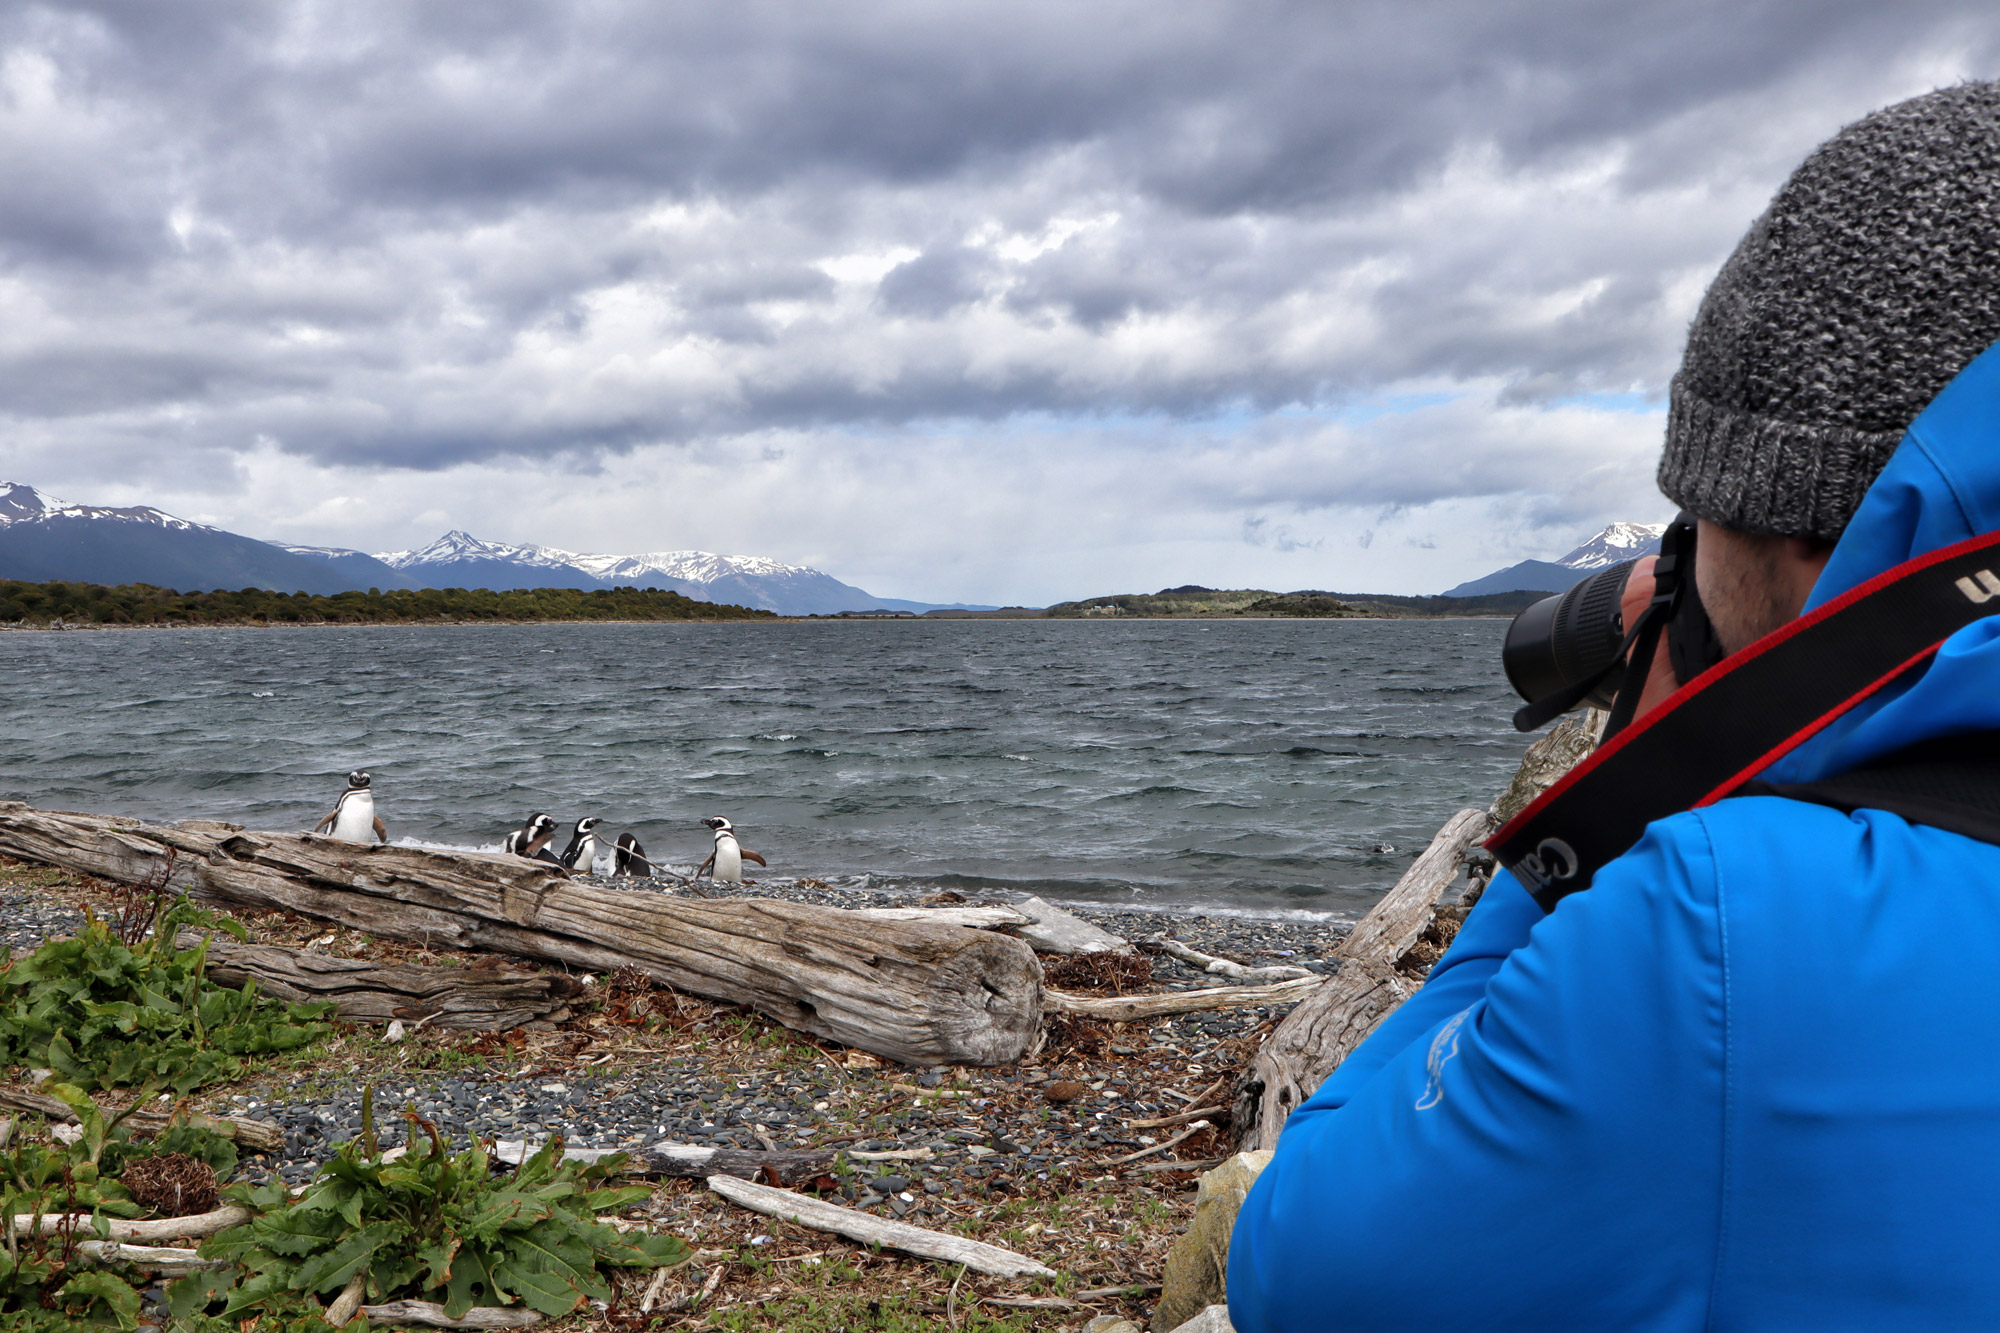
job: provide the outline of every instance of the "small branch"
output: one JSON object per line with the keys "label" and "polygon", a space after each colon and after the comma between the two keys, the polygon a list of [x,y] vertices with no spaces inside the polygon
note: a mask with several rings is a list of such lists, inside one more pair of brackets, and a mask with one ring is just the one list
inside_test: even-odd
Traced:
{"label": "small branch", "polygon": [[324,1315],[325,1322],[337,1329],[342,1327],[352,1319],[360,1308],[365,1295],[368,1278],[366,1269],[353,1276],[327,1308]]}
{"label": "small branch", "polygon": [[428,1301],[406,1300],[381,1305],[361,1306],[360,1310],[374,1325],[390,1325],[404,1323],[419,1323],[439,1328],[467,1330],[516,1329],[534,1326],[542,1321],[542,1316],[532,1311],[515,1308],[474,1307],[457,1320],[447,1315],[442,1305]]}
{"label": "small branch", "polygon": [[[208,1236],[248,1221],[251,1215],[244,1207],[229,1205],[207,1213],[178,1218],[146,1220],[107,1219],[111,1240],[143,1242]],[[92,1227],[89,1214],[23,1214],[12,1217],[14,1228],[21,1234],[55,1234],[66,1227],[85,1233]]]}
{"label": "small branch", "polygon": [[1212,1127],[1211,1122],[1204,1119],[1197,1121],[1182,1133],[1161,1143],[1124,1156],[1108,1160],[1100,1164],[1104,1166],[1117,1166],[1132,1162],[1164,1152],[1201,1131]]}
{"label": "small branch", "polygon": [[166,1277],[180,1277],[203,1271],[226,1267],[233,1261],[202,1258],[195,1249],[130,1245],[114,1241],[92,1239],[80,1242],[75,1249],[90,1266],[121,1270],[140,1270]]}
{"label": "small branch", "polygon": [[[122,1122],[131,1129],[157,1133],[176,1123],[207,1130],[262,1152],[274,1151],[284,1146],[283,1128],[272,1123],[235,1117],[214,1117],[192,1111],[173,1115],[147,1111],[135,1111],[122,1116]],[[68,1105],[53,1097],[16,1088],[0,1087],[0,1106],[42,1115],[54,1123],[76,1123],[76,1116]],[[107,1111],[107,1120],[119,1113]]]}
{"label": "small branch", "polygon": [[736,1204],[774,1218],[920,1257],[965,1265],[972,1270],[999,1277],[1055,1277],[1054,1269],[1000,1247],[873,1216],[787,1191],[719,1175],[708,1178],[709,1189]]}
{"label": "small branch", "polygon": [[1326,979],[1316,975],[1266,986],[1213,988],[1120,997],[1085,997],[1052,990],[1045,992],[1046,1007],[1051,1010],[1120,1021],[1198,1011],[1295,1003],[1313,994],[1325,983]]}
{"label": "small branch", "polygon": [[1288,965],[1253,967],[1225,958],[1195,950],[1177,940],[1163,938],[1156,942],[1164,952],[1209,974],[1224,976],[1236,981],[1251,984],[1268,984],[1286,980],[1305,978],[1317,975],[1307,968]]}
{"label": "small branch", "polygon": [[1126,1129],[1142,1129],[1167,1127],[1206,1117],[1226,1109],[1221,1104],[1193,1108],[1173,1115],[1151,1119],[1127,1122]]}

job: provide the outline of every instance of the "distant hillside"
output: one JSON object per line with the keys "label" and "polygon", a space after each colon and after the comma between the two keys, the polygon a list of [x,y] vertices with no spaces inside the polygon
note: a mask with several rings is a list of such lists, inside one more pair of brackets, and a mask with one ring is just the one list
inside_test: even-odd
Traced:
{"label": "distant hillside", "polygon": [[379,593],[343,592],[335,595],[287,594],[257,589],[187,593],[141,584],[112,587],[72,582],[27,583],[0,579],[0,624],[22,626],[68,625],[367,624],[486,621],[504,622],[749,620],[774,618],[768,611],[691,599],[673,591],[627,588],[588,591],[559,588],[530,590],[402,589]]}
{"label": "distant hillside", "polygon": [[1062,603],[1046,608],[1047,618],[1327,618],[1481,616],[1513,615],[1544,594],[1537,592],[1514,592],[1474,597],[1409,596],[1339,593],[1311,590],[1278,593],[1258,589],[1216,590],[1191,585],[1151,594],[1120,594]]}

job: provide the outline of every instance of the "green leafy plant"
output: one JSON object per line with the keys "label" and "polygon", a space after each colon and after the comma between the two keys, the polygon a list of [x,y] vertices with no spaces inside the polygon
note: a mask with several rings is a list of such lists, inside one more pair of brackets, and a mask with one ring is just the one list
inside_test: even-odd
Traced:
{"label": "green leafy plant", "polygon": [[238,990],[217,985],[206,976],[207,941],[183,950],[174,941],[181,926],[211,927],[245,939],[241,926],[197,910],[183,897],[162,911],[158,904],[136,921],[122,919],[116,928],[87,911],[85,925],[74,937],[47,942],[29,956],[0,965],[0,1064],[42,1064],[78,1088],[93,1089],[156,1083],[182,1093],[242,1074],[246,1057],[284,1051],[309,1044],[326,1031],[333,1005],[261,1002],[252,984]]}
{"label": "green leafy plant", "polygon": [[[78,1241],[108,1236],[107,1217],[134,1217],[143,1212],[105,1171],[103,1163],[128,1141],[121,1115],[108,1121],[81,1088],[58,1084],[47,1089],[76,1112],[81,1132],[75,1142],[67,1144],[11,1126],[8,1138],[0,1141],[0,1294],[0,1327],[25,1333],[68,1333],[72,1330],[136,1329],[140,1306],[139,1294],[119,1276],[79,1266]],[[88,1216],[87,1225],[18,1228],[18,1215]]]}
{"label": "green leafy plant", "polygon": [[183,1279],[172,1289],[171,1306],[177,1317],[201,1314],[221,1300],[223,1319],[295,1307],[301,1297],[329,1295],[364,1273],[369,1303],[406,1298],[439,1301],[455,1318],[476,1305],[522,1305],[548,1316],[567,1314],[588,1298],[608,1300],[612,1293],[598,1271],[601,1266],[663,1267],[683,1263],[690,1255],[682,1241],[669,1236],[619,1232],[596,1217],[648,1197],[646,1187],[601,1188],[622,1159],[613,1157],[588,1165],[561,1161],[561,1137],[554,1138],[510,1176],[495,1177],[483,1147],[452,1154],[433,1123],[407,1110],[408,1151],[387,1161],[375,1138],[371,1095],[364,1092],[363,1135],[340,1146],[302,1196],[293,1201],[281,1183],[231,1189],[228,1197],[260,1211],[250,1222],[212,1237],[200,1249],[205,1257],[232,1259],[238,1267]]}

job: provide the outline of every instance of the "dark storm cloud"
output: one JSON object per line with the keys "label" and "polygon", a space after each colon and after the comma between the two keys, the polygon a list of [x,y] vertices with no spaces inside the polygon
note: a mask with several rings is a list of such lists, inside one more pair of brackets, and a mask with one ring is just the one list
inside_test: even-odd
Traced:
{"label": "dark storm cloud", "polygon": [[[1504,402],[1537,403],[1593,391],[1659,393],[1701,283],[1786,170],[1814,141],[1880,101],[1994,67],[2000,23],[1979,3],[1648,3],[1462,0],[1429,3],[592,4],[23,4],[0,17],[0,267],[12,324],[0,341],[0,414],[84,450],[154,429],[176,448],[252,448],[428,469],[509,454],[585,462],[605,451],[778,428],[842,428],[1032,414],[1187,417],[1340,401],[1402,384],[1500,385]],[[1472,471],[1429,456],[1390,493],[1446,495]]]}

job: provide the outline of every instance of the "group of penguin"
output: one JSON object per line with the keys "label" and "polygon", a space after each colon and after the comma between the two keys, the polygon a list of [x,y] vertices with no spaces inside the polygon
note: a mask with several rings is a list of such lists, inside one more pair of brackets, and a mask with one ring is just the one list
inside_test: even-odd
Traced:
{"label": "group of penguin", "polygon": [[[548,849],[560,826],[548,814],[537,812],[503,841],[502,852],[588,873],[598,857],[607,851],[612,856],[614,876],[654,875],[655,869],[638,840],[630,833],[620,835],[614,844],[606,842],[597,832],[603,821],[595,816],[576,820],[568,846],[559,856]],[[314,827],[313,832],[352,842],[387,841],[385,825],[377,814],[369,773],[357,770],[348,774],[348,784],[332,811]],[[713,816],[699,822],[713,832],[713,850],[692,877],[697,880],[707,871],[715,883],[742,883],[744,861],[766,866],[764,857],[742,846],[729,819]]]}

